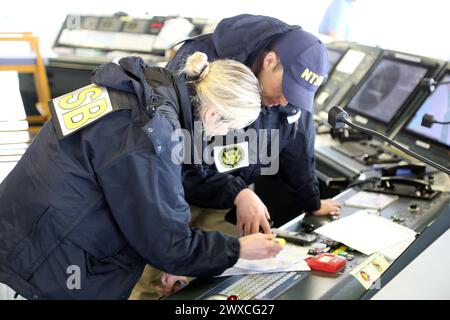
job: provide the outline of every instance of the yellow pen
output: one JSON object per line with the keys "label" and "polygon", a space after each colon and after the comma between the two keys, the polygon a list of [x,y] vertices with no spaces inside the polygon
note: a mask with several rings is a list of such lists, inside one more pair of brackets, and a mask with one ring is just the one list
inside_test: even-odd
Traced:
{"label": "yellow pen", "polygon": [[278,243],[282,246],[284,246],[286,244],[286,240],[282,238],[275,238],[272,240]]}

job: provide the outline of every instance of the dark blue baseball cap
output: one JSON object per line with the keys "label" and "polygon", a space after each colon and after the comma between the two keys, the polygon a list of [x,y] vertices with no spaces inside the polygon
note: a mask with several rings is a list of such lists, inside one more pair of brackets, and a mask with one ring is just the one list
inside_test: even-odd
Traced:
{"label": "dark blue baseball cap", "polygon": [[300,28],[289,31],[282,35],[276,42],[276,48],[283,67],[282,91],[285,97],[290,104],[296,107],[304,109],[308,111],[313,111],[313,106],[314,94],[326,77],[328,70],[328,56],[326,47],[318,38]]}

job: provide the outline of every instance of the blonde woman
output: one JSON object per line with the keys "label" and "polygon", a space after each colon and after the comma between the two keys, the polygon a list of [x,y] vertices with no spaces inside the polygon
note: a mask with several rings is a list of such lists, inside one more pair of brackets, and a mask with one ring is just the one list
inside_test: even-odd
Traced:
{"label": "blonde woman", "polygon": [[[254,259],[273,257],[283,248],[273,240],[273,235],[256,234],[236,239],[217,232],[206,232],[189,228],[189,205],[185,202],[181,179],[181,165],[172,159],[172,151],[177,142],[172,140],[172,132],[179,127],[192,133],[195,116],[202,121],[207,135],[222,134],[229,130],[245,127],[256,119],[260,112],[260,95],[258,81],[247,67],[231,60],[219,60],[209,64],[205,54],[195,52],[187,61],[185,71],[189,83],[165,69],[145,66],[140,58],[131,57],[120,60],[118,64],[110,63],[100,66],[92,75],[92,85],[52,100],[53,117],[43,128],[15,168],[0,186],[0,280],[19,296],[29,299],[127,299],[147,263],[170,274],[197,276],[215,275],[234,265],[239,257]],[[196,104],[192,106],[189,96],[192,92],[196,93]],[[165,274],[166,284],[178,278]]]}

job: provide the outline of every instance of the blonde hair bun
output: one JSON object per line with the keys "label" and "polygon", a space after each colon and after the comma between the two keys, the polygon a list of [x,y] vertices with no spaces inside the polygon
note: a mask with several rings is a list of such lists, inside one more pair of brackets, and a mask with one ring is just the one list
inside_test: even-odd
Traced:
{"label": "blonde hair bun", "polygon": [[203,79],[207,75],[209,71],[209,66],[208,57],[204,52],[197,51],[188,57],[186,61],[185,70],[186,75],[191,78],[199,81]]}
{"label": "blonde hair bun", "polygon": [[228,128],[239,129],[246,127],[257,119],[261,110],[261,106],[260,89],[258,80],[249,68],[242,63],[229,59],[219,59],[209,63],[207,55],[201,52],[195,52],[187,58],[185,66],[183,71],[187,77],[188,82],[191,82],[195,87],[196,94],[195,99],[198,104],[198,111],[201,112],[205,108],[213,108],[219,116],[214,120],[204,124],[206,135],[213,135],[217,132],[221,132],[221,128],[225,123]]}

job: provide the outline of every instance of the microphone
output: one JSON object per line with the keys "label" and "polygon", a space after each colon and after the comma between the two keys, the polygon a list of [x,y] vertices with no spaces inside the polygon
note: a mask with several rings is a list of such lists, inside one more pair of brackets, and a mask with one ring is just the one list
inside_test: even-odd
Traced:
{"label": "microphone", "polygon": [[440,124],[442,125],[446,125],[450,124],[450,121],[446,122],[435,120],[434,116],[430,114],[424,114],[423,118],[422,116],[421,126],[428,127],[426,128],[431,128],[434,123]]}
{"label": "microphone", "polygon": [[365,128],[361,126],[355,124],[348,120],[348,114],[343,109],[338,106],[333,106],[330,110],[328,114],[328,123],[334,128],[342,128],[346,125],[352,128],[357,129],[376,137],[386,142],[390,145],[414,158],[419,160],[437,169],[438,170],[450,175],[450,170],[447,168],[433,161],[410,150],[402,146],[396,142],[389,138],[373,130]]}
{"label": "microphone", "polygon": [[442,81],[438,82],[436,81],[432,78],[423,78],[421,81],[421,86],[427,87],[430,93],[434,92],[437,86],[444,84],[450,84],[450,81]]}

